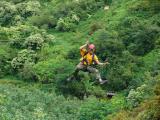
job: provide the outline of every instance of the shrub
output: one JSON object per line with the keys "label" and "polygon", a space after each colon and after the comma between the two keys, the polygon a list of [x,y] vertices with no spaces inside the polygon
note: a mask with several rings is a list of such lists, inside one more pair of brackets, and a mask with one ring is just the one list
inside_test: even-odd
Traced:
{"label": "shrub", "polygon": [[67,59],[69,59],[73,61],[74,60],[76,60],[78,63],[77,58],[81,57],[80,56],[79,53],[78,49],[77,51],[78,46],[74,47],[72,47],[70,51],[68,51],[66,58]]}
{"label": "shrub", "polygon": [[56,29],[60,31],[68,31],[72,30],[73,31],[75,27],[75,26],[74,22],[73,24],[70,18],[68,17],[66,18],[60,18],[57,23]]}
{"label": "shrub", "polygon": [[160,60],[156,60],[158,61],[155,61],[154,65],[152,67],[151,75],[154,77],[160,74]]}
{"label": "shrub", "polygon": [[43,83],[47,82],[45,83],[50,82],[55,82],[61,80],[65,80],[70,73],[72,72],[73,68],[73,64],[68,61],[63,59],[64,58],[58,57],[56,59],[56,57],[53,59],[51,59],[47,61],[38,62],[34,67],[35,74],[40,82],[45,82]]}
{"label": "shrub", "polygon": [[142,85],[135,90],[131,89],[129,93],[127,98],[129,103],[130,103],[132,107],[136,107],[144,100],[148,98],[150,93],[152,92],[151,88],[150,88],[145,84]]}
{"label": "shrub", "polygon": [[12,25],[13,22],[17,13],[17,10],[15,5],[9,2],[3,1],[0,3],[0,14],[1,12],[0,17],[0,24],[1,26],[5,26]]}
{"label": "shrub", "polygon": [[18,11],[21,16],[25,18],[30,17],[34,15],[35,15],[39,14],[41,5],[40,5],[39,1],[26,1],[28,2],[23,2],[16,5]]}
{"label": "shrub", "polygon": [[46,24],[47,29],[50,28],[56,27],[57,20],[52,16],[48,13],[44,14],[46,13],[35,16],[32,16],[29,20],[32,24],[38,26],[38,27],[43,29],[43,25],[44,27]]}
{"label": "shrub", "polygon": [[159,10],[160,4],[160,2],[157,0],[154,1],[154,2],[151,0],[143,0],[139,2],[133,1],[131,5],[130,7],[129,5],[129,11],[133,13],[142,14],[146,12],[150,13],[147,15],[148,14],[144,14],[148,16],[149,15],[153,14],[157,14]]}
{"label": "shrub", "polygon": [[112,2],[112,0],[104,0],[104,2],[105,4],[110,5]]}
{"label": "shrub", "polygon": [[27,1],[16,4],[11,3],[13,2],[8,2],[2,1],[0,5],[1,7],[0,12],[1,10],[0,20],[0,24],[3,26],[8,26],[15,25],[23,23],[24,20],[26,19],[23,19],[31,16],[36,15],[40,12],[40,8],[41,6],[39,2],[37,1]]}
{"label": "shrub", "polygon": [[125,31],[124,35],[125,34],[127,34],[123,36],[125,36],[124,41],[124,42],[127,46],[128,50],[133,54],[138,55],[144,55],[148,53],[149,52],[154,49],[155,45],[155,40],[157,37],[159,33],[159,31],[157,27],[148,27],[150,26],[145,27],[140,25],[134,28],[132,29],[134,30]]}
{"label": "shrub", "polygon": [[[125,65],[123,66],[118,63],[117,64],[112,66],[107,72],[108,72],[107,77],[107,78],[110,82],[109,83],[108,89],[109,88],[113,90],[116,91],[122,90],[128,88],[129,85],[130,87],[130,82],[131,82],[133,77],[131,67],[129,66],[127,67],[128,64],[127,63],[125,67]],[[113,61],[116,62],[112,64],[114,64],[117,62]]]}
{"label": "shrub", "polygon": [[37,79],[35,75],[33,70],[33,66],[36,64],[32,62],[26,61],[24,64],[22,69],[20,69],[18,75],[20,79],[28,81],[37,81]]}
{"label": "shrub", "polygon": [[42,34],[34,34],[36,35],[32,35],[27,38],[26,39],[24,43],[24,45],[25,47],[30,49],[33,50],[40,50],[43,44],[44,40],[42,36],[40,35]]}
{"label": "shrub", "polygon": [[41,45],[42,47],[43,42],[50,43],[51,45],[54,41],[55,37],[53,35],[49,34],[44,30],[42,29],[38,29],[37,27],[24,25],[19,25],[15,27],[5,28],[7,27],[0,27],[0,39],[9,43],[12,48],[23,49],[21,48],[27,47],[25,48],[30,47],[32,49],[37,50],[35,49],[40,49]]}
{"label": "shrub", "polygon": [[91,97],[93,98],[89,98],[86,102],[86,104],[84,104],[81,106],[78,119],[81,120],[94,120],[92,119],[97,120],[103,120],[106,115],[108,114],[108,110],[109,106],[105,101],[97,101],[95,98]]}
{"label": "shrub", "polygon": [[101,24],[97,22],[97,23],[92,24],[90,27],[90,28],[89,34],[92,35],[96,30],[97,32],[97,30],[102,28],[102,25]]}
{"label": "shrub", "polygon": [[18,57],[13,58],[12,62],[11,63],[11,67],[12,65],[13,69],[17,70],[21,70],[24,66],[24,65],[26,62],[31,63],[35,63],[37,58],[36,57],[36,53],[34,51],[25,49],[21,51],[20,51],[17,56]]}
{"label": "shrub", "polygon": [[14,57],[15,53],[15,51],[12,51],[14,50],[9,48],[5,45],[0,45],[0,78],[5,76],[6,75],[10,74],[11,72],[11,67],[10,62],[13,57]]}
{"label": "shrub", "polygon": [[[73,119],[76,120],[76,119],[78,112],[79,106],[81,105],[81,101],[80,101],[76,99],[70,100],[66,100],[63,96],[55,94],[53,86],[46,85],[45,87],[51,87],[51,93],[48,91],[44,91],[43,92],[44,88],[39,86],[40,88],[41,89],[36,89],[37,86],[32,84],[33,85],[26,86],[26,85],[22,83],[17,83],[19,84],[6,84],[0,85],[0,93],[4,93],[0,95],[1,111],[0,118],[5,119],[43,119],[52,120],[50,119],[57,120],[61,120],[65,119],[69,120]],[[10,108],[12,109],[7,109]]]}
{"label": "shrub", "polygon": [[116,40],[118,39],[111,37],[113,36],[112,33],[110,33],[104,30],[98,30],[95,34],[96,38],[95,43],[97,47],[96,48],[98,52],[96,52],[100,55],[100,59],[101,57],[104,61],[106,58],[106,57],[110,57],[110,58],[116,55],[117,57],[117,55],[119,56],[121,55],[123,50],[124,50],[124,46],[122,42],[120,40]]}
{"label": "shrub", "polygon": [[124,108],[125,104],[125,100],[124,97],[120,96],[115,96],[111,101],[103,100],[98,100],[94,97],[90,97],[84,101],[84,102],[80,107],[79,113],[78,116],[78,120],[102,120],[106,119],[106,115],[107,117],[108,115]]}
{"label": "shrub", "polygon": [[[49,14],[53,15],[57,22],[56,29],[60,31],[74,31],[75,24],[76,26],[80,21],[81,20],[87,19],[93,12],[100,8],[104,6],[104,0],[97,0],[99,1],[92,0],[84,1],[86,0],[82,0],[78,1],[66,1],[60,2],[60,1],[56,3],[56,7],[52,1],[51,4],[52,4],[51,9],[53,9],[52,5],[53,7],[54,5],[54,10],[50,10],[49,9]],[[51,14],[52,13],[54,14]]]}
{"label": "shrub", "polygon": [[156,48],[160,48],[160,38],[158,38],[155,42],[155,46]]}

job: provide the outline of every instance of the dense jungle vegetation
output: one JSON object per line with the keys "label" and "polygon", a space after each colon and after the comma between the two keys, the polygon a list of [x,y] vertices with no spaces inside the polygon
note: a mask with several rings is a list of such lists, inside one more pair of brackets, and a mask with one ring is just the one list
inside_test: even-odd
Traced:
{"label": "dense jungle vegetation", "polygon": [[[0,119],[3,120],[160,120],[160,0],[1,0],[0,5]],[[96,53],[100,61],[105,61],[106,57],[110,64],[104,67],[98,67],[103,77],[109,80],[108,84],[101,85],[95,80],[94,75],[90,75],[86,72],[80,72],[77,80],[70,82],[66,81],[67,77],[73,72],[80,59],[79,47],[84,44],[88,40],[96,45]],[[115,96],[110,99],[106,97],[106,93],[110,91],[115,92]]]}

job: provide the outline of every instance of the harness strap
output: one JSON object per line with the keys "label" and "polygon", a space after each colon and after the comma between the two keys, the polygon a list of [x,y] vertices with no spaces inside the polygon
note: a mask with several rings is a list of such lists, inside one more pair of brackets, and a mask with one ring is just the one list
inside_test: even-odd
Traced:
{"label": "harness strap", "polygon": [[[82,63],[84,64],[85,61],[88,66],[88,62],[86,58],[85,58],[88,53],[87,51],[83,57]],[[94,58],[95,54],[92,54],[92,62],[95,64]]]}
{"label": "harness strap", "polygon": [[95,63],[95,62],[94,58],[95,54],[92,54],[92,61],[94,65]]}

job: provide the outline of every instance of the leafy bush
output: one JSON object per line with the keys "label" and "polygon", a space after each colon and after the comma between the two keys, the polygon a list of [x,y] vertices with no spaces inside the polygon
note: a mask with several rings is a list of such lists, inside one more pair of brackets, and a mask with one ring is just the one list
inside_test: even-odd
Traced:
{"label": "leafy bush", "polygon": [[[51,119],[55,120],[59,119],[60,120],[65,119],[67,120],[76,119],[79,107],[81,103],[80,101],[76,99],[74,100],[68,101],[62,96],[61,95],[57,96],[54,91],[53,86],[52,87],[51,93],[43,91],[44,89],[45,88],[41,87],[42,90],[38,89],[36,89],[37,85],[32,85],[26,86],[20,82],[16,85],[13,84],[15,83],[8,85],[6,84],[0,85],[0,95],[1,111],[0,118],[5,119],[46,119],[50,120]],[[49,87],[51,86],[47,86],[45,87]],[[10,108],[12,109],[7,109]]]}
{"label": "leafy bush", "polygon": [[135,40],[134,41],[132,45],[131,43],[129,47],[128,47],[131,52],[136,54],[139,55],[143,55],[151,51],[155,46],[154,47],[155,43],[155,39],[159,30],[155,28],[149,28],[151,29],[149,29],[144,30],[143,28],[143,31],[140,30],[134,33],[131,39]]}
{"label": "leafy bush", "polygon": [[12,25],[15,19],[17,12],[16,6],[13,4],[9,2],[3,1],[0,3],[0,14],[1,12],[0,17],[0,25],[3,26],[8,25]]}
{"label": "leafy bush", "polygon": [[61,18],[59,19],[57,23],[56,29],[60,31],[68,31],[72,30],[73,31],[75,26],[74,23],[73,24],[71,20],[68,16],[67,18],[63,18],[65,19]]}
{"label": "leafy bush", "polygon": [[55,82],[61,80],[65,80],[70,73],[72,72],[73,68],[72,62],[71,64],[70,62],[63,59],[64,58],[56,57],[58,58],[51,59],[47,61],[38,62],[34,67],[35,74],[40,82]]}
{"label": "leafy bush", "polygon": [[24,65],[26,62],[31,63],[35,63],[37,58],[36,57],[36,53],[34,51],[25,49],[21,51],[20,51],[17,56],[18,57],[13,58],[12,62],[11,63],[11,67],[12,65],[13,69],[18,70],[22,69],[24,66]]}
{"label": "leafy bush", "polygon": [[160,48],[160,38],[158,38],[155,42],[155,46],[156,48]]}
{"label": "leafy bush", "polygon": [[112,0],[104,0],[105,4],[110,5],[112,2]]}
{"label": "leafy bush", "polygon": [[98,101],[94,98],[91,98],[93,99],[87,101],[87,103],[81,106],[79,114],[80,114],[79,116],[79,120],[94,120],[92,119],[99,120],[103,120],[106,115],[107,115],[109,110],[108,111],[109,106],[107,106],[108,104],[104,101]]}
{"label": "leafy bush", "polygon": [[[154,86],[151,87],[154,89],[155,95],[151,97],[151,95],[148,100],[144,100],[146,101],[142,103],[137,106],[136,108],[132,109],[132,111],[128,110],[122,110],[119,112],[115,114],[112,114],[109,118],[109,120],[129,120],[133,119],[140,120],[150,120],[150,119],[154,120],[158,120],[160,118],[159,114],[160,114],[159,110],[160,112],[159,101],[158,103],[160,96],[159,98],[160,94],[160,90],[159,85],[156,84],[159,84],[160,77],[155,78],[158,80]],[[137,95],[135,93],[136,98],[135,99],[140,98],[140,94],[142,95],[143,94],[144,96],[146,88],[144,88],[149,86],[143,85],[141,85],[143,86],[141,90],[141,88],[137,88],[139,89],[139,92]],[[141,95],[141,99],[145,99],[142,97]],[[142,94],[140,91],[143,91]],[[131,99],[133,100],[135,98]],[[136,113],[136,118],[135,116]],[[147,88],[148,89],[150,88]],[[148,93],[148,90],[147,91]]]}
{"label": "leafy bush", "polygon": [[135,90],[132,89],[129,93],[127,98],[128,100],[129,103],[130,101],[131,106],[136,107],[144,100],[148,98],[149,97],[149,93],[153,92],[152,91],[152,89],[151,88],[147,88],[149,87],[145,84],[142,85]]}
{"label": "leafy bush", "polygon": [[[121,31],[121,35],[123,40],[123,42],[127,47],[129,51],[133,54],[138,55],[144,55],[148,53],[149,52],[154,49],[155,45],[155,42],[159,34],[159,30],[158,27],[153,25],[154,26],[149,26],[143,25],[143,24],[132,20],[132,23],[127,23],[131,25],[126,26],[129,27],[133,28],[131,29],[129,28]],[[132,19],[134,18],[132,17],[131,17]],[[137,17],[136,19],[138,19]]]}
{"label": "leafy bush", "polygon": [[39,1],[25,1],[27,2],[18,3],[16,6],[18,11],[21,16],[25,18],[30,17],[34,15],[37,15],[40,11],[41,3],[40,5]]}
{"label": "leafy bush", "polygon": [[[15,27],[6,28],[8,27],[0,27],[0,39],[5,42],[5,41],[9,43],[11,47],[15,48],[20,49],[24,48],[26,44],[26,48],[29,44],[31,48],[35,45],[36,45],[35,47],[37,47],[38,48],[33,48],[33,49],[37,49],[42,45],[38,46],[36,44],[36,43],[32,46],[31,47],[32,40],[30,39],[33,39],[34,43],[35,42],[39,42],[36,40],[35,39],[37,35],[38,39],[42,38],[41,39],[39,44],[40,44],[44,43],[42,41],[46,42],[51,43],[54,41],[55,37],[53,35],[49,34],[44,30],[42,29],[38,29],[37,27],[24,25],[19,25]],[[32,36],[33,38],[31,38]]]}
{"label": "leafy bush", "polygon": [[0,78],[6,76],[4,75],[9,75],[11,72],[11,67],[10,62],[12,59],[16,54],[16,52],[12,49],[11,49],[6,45],[0,45]]}
{"label": "leafy bush", "polygon": [[123,50],[124,50],[124,46],[122,42],[119,40],[118,40],[115,38],[113,37],[116,37],[117,36],[112,37],[114,36],[111,34],[115,34],[117,33],[110,33],[105,30],[101,29],[103,30],[98,30],[95,34],[96,38],[95,38],[96,40],[95,41],[97,48],[96,46],[97,54],[101,55],[100,56],[100,59],[101,57],[104,61],[107,57],[113,58],[112,57],[116,56],[120,56],[121,55]]}
{"label": "leafy bush", "polygon": [[42,34],[34,34],[36,35],[32,35],[27,38],[26,39],[24,45],[28,48],[32,50],[40,50],[43,44],[44,40],[41,35]]}
{"label": "leafy bush", "polygon": [[37,16],[33,16],[29,19],[29,23],[30,22],[34,25],[40,27],[38,28],[46,29],[56,27],[57,21],[55,18],[48,13],[43,13],[45,14],[35,15]]}
{"label": "leafy bush", "polygon": [[96,31],[99,29],[102,29],[102,25],[101,24],[97,22],[98,23],[93,23],[90,27],[89,35],[91,35]]}
{"label": "leafy bush", "polygon": [[33,65],[34,67],[35,63],[27,61],[26,61],[23,66],[23,68],[19,70],[18,75],[19,78],[23,80],[30,81],[37,81],[37,79],[35,75],[33,69]]}
{"label": "leafy bush", "polygon": [[40,12],[40,8],[41,6],[39,2],[37,1],[26,1],[19,3],[15,4],[11,2],[2,1],[0,5],[1,9],[0,8],[1,13],[0,18],[0,24],[3,26],[8,26],[20,24],[24,23],[25,18],[32,17],[30,16],[36,15]]}
{"label": "leafy bush", "polygon": [[[152,14],[154,14],[158,13],[160,5],[160,2],[157,0],[154,1],[154,2],[151,0],[143,0],[139,2],[133,1],[132,2],[131,6],[129,6],[129,8],[130,12],[139,14],[143,15],[144,14],[148,16]],[[145,14],[145,12],[148,13],[146,12],[150,13],[148,14],[149,15]]]}
{"label": "leafy bush", "polygon": [[70,0],[72,1],[52,1],[48,3],[50,3],[49,6],[45,7],[42,11],[40,15],[38,14],[37,16],[33,16],[30,21],[32,23],[35,25],[40,26],[46,26],[47,28],[54,27],[58,30],[61,31],[74,31],[75,26],[82,20],[86,19],[95,11],[102,7],[103,7],[106,2],[107,1],[101,0],[96,1],[94,0],[90,0],[86,1],[84,0],[76,1]]}
{"label": "leafy bush", "polygon": [[[14,76],[18,75],[21,79],[28,81],[37,81],[41,83],[33,84],[24,83],[21,81],[7,80],[0,80],[0,102],[1,110],[0,119],[16,119],[65,120],[100,120],[109,119],[108,115],[112,114],[110,119],[123,120],[131,119],[158,120],[159,118],[159,90],[160,68],[158,59],[159,51],[159,29],[160,25],[159,14],[159,0],[130,0],[118,0],[113,1],[113,7],[111,3],[112,0],[36,0],[32,1],[28,0],[3,0],[0,4],[0,24],[4,27],[0,27],[0,39],[6,42],[0,44],[0,77],[7,76],[10,72],[11,67],[16,74],[11,73]],[[97,84],[87,73],[81,72],[75,81],[70,82],[66,82],[66,78],[73,72],[75,63],[78,63],[79,54],[77,49],[84,39],[88,31],[94,34],[90,37],[96,45],[97,54],[102,62],[109,56],[110,65],[101,69],[102,75],[109,80],[108,84],[102,85]],[[109,100],[105,98],[107,90],[116,91],[116,95]],[[59,31],[51,30],[46,31],[38,28],[55,28]],[[106,4],[111,6],[109,10],[105,11],[102,9]],[[55,34],[57,40],[54,45],[54,36],[47,33]],[[152,89],[156,83],[157,85],[154,94]],[[74,99],[75,96],[83,100]],[[60,31],[66,31],[66,33],[60,33]],[[118,95],[124,92],[123,96]],[[79,23],[83,20],[87,20],[81,23]],[[40,84],[43,83],[51,83],[49,84]],[[34,28],[34,25],[39,26]],[[121,109],[123,111],[118,113]]]}
{"label": "leafy bush", "polygon": [[78,119],[81,120],[103,120],[105,119],[107,115],[111,114],[111,113],[123,108],[124,108],[125,104],[125,101],[123,97],[119,96],[116,97],[114,97],[110,102],[108,101],[102,100],[96,101],[98,100],[93,97],[88,98],[85,102],[81,105],[79,114]]}

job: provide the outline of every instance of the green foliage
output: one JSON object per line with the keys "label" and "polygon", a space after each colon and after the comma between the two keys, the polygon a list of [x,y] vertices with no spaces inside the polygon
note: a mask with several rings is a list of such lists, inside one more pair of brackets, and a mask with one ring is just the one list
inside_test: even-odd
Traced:
{"label": "green foliage", "polygon": [[28,49],[35,50],[40,50],[43,44],[44,40],[41,35],[42,34],[34,34],[36,35],[32,35],[27,38],[26,39],[24,44]]}
{"label": "green foliage", "polygon": [[[102,120],[106,119],[127,120],[135,119],[140,120],[159,120],[159,114],[159,83],[160,75],[159,56],[160,15],[159,12],[160,4],[159,0],[119,0],[117,1],[107,0],[36,0],[32,1],[28,0],[2,0],[0,4],[0,78],[10,75],[18,77],[22,80],[39,82],[38,84],[25,82],[10,80],[0,80],[0,100],[1,110],[0,119],[34,119],[72,120]],[[96,45],[96,53],[100,61],[109,58],[110,65],[105,67],[99,68],[103,77],[109,80],[108,84],[100,85],[88,73],[80,72],[78,77],[72,82],[65,81],[74,70],[75,66],[79,61],[79,46],[85,42],[89,32],[90,35],[88,39]],[[115,91],[117,95],[110,99],[106,99],[106,91]],[[106,5],[110,5],[108,10],[103,9]],[[157,83],[157,88],[153,89]],[[47,84],[40,84],[42,83],[49,83]],[[80,98],[75,99],[74,97]]]}
{"label": "green foliage", "polygon": [[22,68],[19,70],[18,75],[20,79],[27,81],[36,81],[37,79],[34,73],[33,67],[35,64],[35,63],[27,61],[24,62],[26,63],[24,63]]}
{"label": "green foliage", "polygon": [[26,1],[28,2],[23,2],[16,5],[17,9],[21,16],[25,18],[35,15],[39,14],[41,5],[40,5],[39,1]]}
{"label": "green foliage", "polygon": [[123,97],[119,96],[118,95],[118,100],[117,97],[113,98],[109,103],[109,101],[101,100],[97,101],[94,97],[93,99],[92,97],[87,100],[88,101],[83,104],[82,105],[80,109],[79,118],[81,120],[94,120],[92,119],[99,120],[103,120],[105,119],[105,115],[106,116],[114,111],[114,112],[120,109],[124,108],[124,106],[125,102]]}
{"label": "green foliage", "polygon": [[[4,41],[9,42],[9,43],[11,46],[11,47],[19,49],[20,48],[24,48],[24,44],[28,44],[26,43],[32,41],[31,39],[32,39],[31,37],[30,40],[28,40],[30,35],[31,36],[33,34],[41,34],[37,36],[41,37],[42,35],[42,40],[43,38],[45,42],[49,42],[54,40],[54,36],[49,34],[47,34],[45,30],[41,30],[36,27],[32,26],[23,25],[19,25],[19,26],[7,28],[8,27],[0,27],[0,39]],[[33,36],[33,39],[35,39],[36,35],[34,38]]]}
{"label": "green foliage", "polygon": [[10,74],[11,72],[11,66],[10,62],[12,58],[13,57],[17,54],[16,53],[13,49],[11,49],[6,45],[0,45],[0,78],[5,76],[6,75]]}
{"label": "green foliage", "polygon": [[156,48],[160,48],[160,38],[158,38],[155,42],[155,46]]}
{"label": "green foliage", "polygon": [[92,100],[87,102],[86,104],[82,105],[81,109],[80,110],[79,120],[93,120],[93,119],[97,120],[101,120],[105,117],[103,116],[106,116],[109,110],[107,109],[109,108],[108,103],[107,105],[105,101],[97,101],[96,99],[92,98]]}
{"label": "green foliage", "polygon": [[104,0],[105,4],[110,5],[112,2],[112,0]]}
{"label": "green foliage", "polygon": [[[1,79],[0,92],[0,101],[2,109],[1,108],[1,113],[0,118],[8,119],[12,118],[13,119],[18,119],[22,118],[27,119],[51,119],[55,120],[60,119],[64,119],[68,120],[72,119],[76,120],[85,119],[89,120],[96,119],[101,120],[105,119],[105,116],[110,113],[119,109],[123,108],[124,104],[124,99],[122,96],[118,96],[114,98],[113,98],[110,103],[108,100],[99,100],[94,97],[85,98],[83,102],[77,99],[74,99],[70,100],[70,99],[66,100],[63,96],[55,94],[54,89],[52,85],[47,85],[43,86],[38,84],[31,85],[27,85],[21,82],[13,81],[8,82],[10,83],[3,83],[3,85],[2,86],[2,81]],[[25,112],[22,111],[25,110]],[[36,88],[38,87],[39,89]],[[7,109],[10,108],[12,109]]]}
{"label": "green foliage", "polygon": [[130,90],[129,94],[127,98],[130,103],[133,107],[137,107],[143,100],[147,99],[148,96],[149,98],[148,93],[152,91],[150,90],[152,89],[148,88],[148,86],[144,84],[145,85],[143,85],[139,87],[135,90],[131,89],[131,92]]}
{"label": "green foliage", "polygon": [[[55,120],[60,119],[65,119],[69,120],[72,119],[76,119],[78,109],[81,102],[75,99],[76,100],[70,101],[66,101],[66,99],[62,96],[57,96],[54,92],[52,87],[52,89],[51,93],[43,91],[43,89],[41,86],[37,85],[31,86],[33,85],[27,86],[23,85],[25,84],[19,83],[14,85],[14,83],[10,83],[10,84],[7,85],[7,84],[0,85],[0,93],[1,111],[0,118],[3,119],[42,119],[40,120],[47,119],[51,119]],[[36,87],[38,87],[42,89],[42,90],[37,89]],[[48,87],[50,86],[45,86]]]}
{"label": "green foliage", "polygon": [[0,3],[0,9],[1,7],[0,11],[1,15],[0,13],[0,25],[3,26],[8,25],[12,25],[13,24],[16,17],[17,11],[16,6],[13,4],[9,2],[3,1]]}
{"label": "green foliage", "polygon": [[154,77],[160,74],[160,60],[156,60],[158,61],[155,61],[154,65],[152,66],[152,70],[151,75]]}
{"label": "green foliage", "polygon": [[69,17],[68,17],[64,19],[60,18],[57,23],[56,29],[60,31],[68,31],[72,30],[73,31],[74,30],[74,26],[75,26],[72,22]]}
{"label": "green foliage", "polygon": [[2,49],[0,49],[0,78],[4,77],[5,74],[6,76],[7,70],[8,68],[9,70],[9,66],[7,65],[6,65],[8,58],[8,54]]}
{"label": "green foliage", "polygon": [[35,63],[37,58],[36,57],[36,53],[34,51],[25,49],[21,51],[20,51],[17,56],[18,57],[13,58],[12,63],[11,61],[11,66],[14,68],[12,69],[19,70],[24,67],[24,65],[26,62],[31,63]]}
{"label": "green foliage", "polygon": [[138,55],[143,55],[151,51],[154,47],[155,43],[155,39],[159,32],[159,30],[158,30],[159,28],[150,28],[152,27],[149,28],[140,30],[134,33],[131,34],[133,34],[133,38],[130,38],[133,43],[130,43],[129,47],[128,47],[131,52]]}
{"label": "green foliage", "polygon": [[67,61],[60,57],[57,57],[56,59],[56,55],[54,59],[51,59],[47,61],[38,62],[34,67],[35,75],[37,76],[38,80],[38,81],[46,83],[49,82],[55,82],[59,80],[63,80],[67,79],[68,75],[72,72],[73,68],[73,64],[71,62]]}
{"label": "green foliage", "polygon": [[54,28],[58,30],[59,31],[74,31],[75,28],[78,23],[82,20],[84,20],[88,18],[97,10],[101,8],[106,4],[104,3],[108,3],[108,1],[101,0],[95,1],[97,0],[89,0],[87,1],[83,0],[75,1],[71,0],[63,1],[55,0],[57,1],[50,1],[48,6],[44,6],[44,10],[43,8],[42,11],[40,15],[32,16],[30,20],[31,23],[40,27],[42,26],[45,28]]}
{"label": "green foliage", "polygon": [[42,14],[33,16],[29,19],[29,23],[30,22],[34,25],[39,27],[40,28],[45,29],[52,28],[56,26],[57,20],[52,16],[48,13],[46,13]]}
{"label": "green foliage", "polygon": [[26,1],[19,3],[15,4],[11,2],[2,1],[0,4],[1,9],[0,20],[0,25],[3,26],[8,26],[15,25],[23,23],[23,20],[25,20],[25,18],[32,17],[30,16],[36,15],[40,12],[40,8],[41,6],[39,2],[37,1]]}
{"label": "green foliage", "polygon": [[[134,97],[132,100],[133,102],[134,98],[135,98],[136,101],[138,97],[140,101],[141,98],[141,100],[144,99],[143,97],[146,97],[147,93],[145,93],[146,91],[144,90],[147,90],[148,93],[149,88],[146,87],[152,87],[155,93],[155,95],[151,97],[151,96],[149,97],[148,95],[148,99],[146,98],[145,98],[145,102],[142,103],[135,108],[131,110],[133,111],[127,110],[123,110],[118,113],[114,114],[109,117],[110,120],[133,120],[131,119],[140,120],[150,120],[150,119],[154,120],[158,120],[160,118],[159,113],[160,110],[159,103],[160,98],[159,89],[160,91],[159,87],[159,83],[160,79],[159,75],[155,78],[158,80],[153,87],[153,84],[152,86],[148,85],[147,86],[145,85],[140,86],[142,87],[137,88],[138,90],[133,92],[132,96],[134,94]],[[133,93],[138,92],[137,94],[136,94]],[[141,95],[145,95],[142,97]],[[136,117],[135,115],[136,113]],[[136,99],[135,97],[136,96]]]}
{"label": "green foliage", "polygon": [[[158,13],[159,9],[160,3],[158,0],[155,0],[154,2],[151,0],[143,0],[139,2],[133,1],[132,2],[130,7],[129,5],[130,12],[135,13],[133,14],[138,13],[136,14],[142,13],[148,16],[149,15]],[[144,13],[147,13],[149,10],[149,14],[148,15]]]}
{"label": "green foliage", "polygon": [[66,96],[72,95],[78,97],[80,99],[84,99],[89,96],[91,96],[89,95],[95,96],[99,98],[104,98],[106,97],[105,92],[100,86],[96,86],[93,84],[99,81],[95,81],[95,79],[92,80],[92,79],[88,73],[80,72],[78,76],[72,80],[72,82],[62,81],[58,84],[57,85],[57,89],[58,87],[57,91],[60,91]]}

